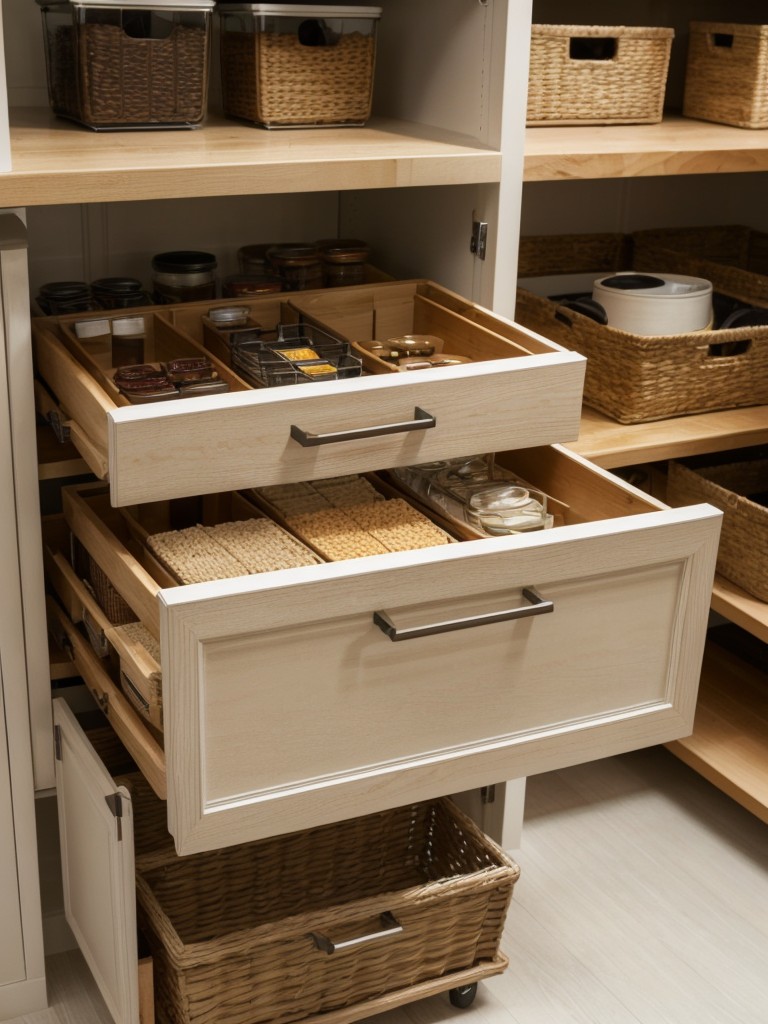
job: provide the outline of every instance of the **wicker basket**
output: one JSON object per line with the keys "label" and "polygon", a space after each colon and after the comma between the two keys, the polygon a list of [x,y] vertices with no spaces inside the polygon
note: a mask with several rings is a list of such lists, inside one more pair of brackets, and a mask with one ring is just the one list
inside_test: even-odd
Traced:
{"label": "wicker basket", "polygon": [[532,25],[527,120],[527,125],[654,123],[661,121],[670,54],[674,30],[669,28]]}
{"label": "wicker basket", "polygon": [[163,126],[174,127],[195,127],[203,120],[207,101],[210,11],[181,1],[178,8],[159,13],[131,9],[133,18],[156,17],[161,21],[146,21],[146,35],[133,36],[122,23],[120,7],[74,8],[66,3],[55,3],[45,8],[49,97],[53,112],[96,129]]}
{"label": "wicker basket", "polygon": [[752,25],[725,23],[691,22],[683,106],[684,116],[746,128],[758,129],[768,127],[768,25]]}
{"label": "wicker basket", "polygon": [[[259,14],[260,5],[254,4],[249,16],[238,5],[234,9],[220,8],[221,28],[220,44],[223,105],[226,116],[246,120],[267,128],[345,125],[363,125],[370,118],[374,75],[376,14],[360,17],[331,16],[323,22],[338,35],[332,45],[304,45],[301,28],[309,22],[292,14],[289,5],[269,5],[276,9],[285,7],[285,17],[267,18]],[[355,11],[355,8],[330,8],[331,12]],[[318,18],[322,18],[324,8],[318,9]]]}
{"label": "wicker basket", "polygon": [[[515,316],[517,322],[588,358],[583,398],[586,404],[621,423],[629,424],[724,409],[768,403],[768,327],[733,329],[654,337],[636,335],[599,324],[577,311],[565,309],[557,302],[519,288]],[[587,272],[596,276],[616,270],[641,269],[659,271],[660,267],[633,259],[626,237],[614,235],[531,237],[522,240],[519,265],[521,277],[542,276],[545,263],[547,276]],[[687,266],[676,264],[674,270],[691,274]],[[602,255],[606,265],[597,267]]]}
{"label": "wicker basket", "polygon": [[742,225],[728,225],[650,230],[635,232],[632,237],[635,268],[641,270],[671,266],[678,272],[710,279],[715,289],[748,304],[768,307],[768,234]]}
{"label": "wicker basket", "polygon": [[[183,1024],[253,1024],[264,1021],[280,1024],[354,1004],[496,959],[503,926],[519,868],[448,800],[436,800],[228,849],[181,858],[137,857],[137,889],[141,923],[151,943],[156,974],[156,998],[159,1020]],[[400,926],[403,931],[370,938],[373,933]],[[367,935],[370,941],[349,941]]]}
{"label": "wicker basket", "polygon": [[[667,501],[678,506],[707,501],[724,512],[717,559],[717,572],[762,601],[768,601],[768,506],[768,449],[756,449],[749,452],[733,452],[720,456],[709,455],[679,462],[670,462],[669,469]],[[762,503],[752,499],[760,495]]]}

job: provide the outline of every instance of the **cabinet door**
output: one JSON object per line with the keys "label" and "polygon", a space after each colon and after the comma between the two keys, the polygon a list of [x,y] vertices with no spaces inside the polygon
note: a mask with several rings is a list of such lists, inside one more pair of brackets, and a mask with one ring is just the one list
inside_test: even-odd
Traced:
{"label": "cabinet door", "polygon": [[130,795],[125,788],[117,786],[98,757],[72,712],[61,698],[54,701],[57,795],[66,917],[116,1024],[139,1024],[138,961],[135,898],[133,819]]}
{"label": "cabinet door", "polygon": [[19,887],[14,836],[13,810],[11,801],[9,756],[5,723],[5,708],[3,698],[2,678],[0,675],[0,922],[0,986],[24,980],[26,976],[24,959]]}

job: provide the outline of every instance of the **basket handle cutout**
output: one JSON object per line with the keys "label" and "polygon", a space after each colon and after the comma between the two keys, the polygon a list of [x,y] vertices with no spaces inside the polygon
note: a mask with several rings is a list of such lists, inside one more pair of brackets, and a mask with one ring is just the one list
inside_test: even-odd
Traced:
{"label": "basket handle cutout", "polygon": [[339,41],[339,35],[329,28],[323,19],[310,18],[302,21],[299,25],[297,31],[297,37],[300,44],[307,47],[328,47],[337,45]]}
{"label": "basket handle cutout", "polygon": [[337,943],[332,942],[328,937],[314,932],[309,933],[317,949],[330,955],[338,951],[357,947],[364,944],[385,939],[389,939],[403,933],[404,930],[391,912],[385,912],[380,915],[380,922],[382,926],[382,930]]}
{"label": "basket handle cutout", "polygon": [[172,34],[175,27],[173,19],[168,17],[164,12],[145,10],[131,11],[122,11],[122,30],[130,38],[140,40],[161,40],[169,38]]}
{"label": "basket handle cutout", "polygon": [[713,343],[708,346],[708,357],[717,359],[722,358],[743,356],[751,350],[752,346],[752,339],[745,339],[736,341]]}
{"label": "basket handle cutout", "polygon": [[573,60],[608,61],[615,59],[618,51],[618,39],[614,37],[571,37],[569,41],[569,57]]}
{"label": "basket handle cutout", "polygon": [[729,33],[713,33],[712,35],[713,45],[722,48],[732,48],[734,41],[734,35]]}

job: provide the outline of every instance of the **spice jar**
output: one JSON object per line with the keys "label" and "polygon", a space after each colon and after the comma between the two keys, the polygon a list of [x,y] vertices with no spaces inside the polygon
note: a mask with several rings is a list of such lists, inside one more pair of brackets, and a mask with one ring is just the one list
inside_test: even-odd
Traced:
{"label": "spice jar", "polygon": [[156,302],[166,304],[216,298],[216,274],[217,262],[214,254],[198,251],[175,251],[155,255],[152,260],[154,296]]}
{"label": "spice jar", "polygon": [[113,318],[112,323],[112,361],[114,367],[121,367],[144,363],[145,355],[145,320],[143,316]]}
{"label": "spice jar", "polygon": [[271,265],[267,254],[270,249],[275,247],[275,243],[268,243],[264,244],[254,244],[243,246],[237,250],[238,267],[242,273],[264,275],[271,273]]}
{"label": "spice jar", "polygon": [[104,277],[92,282],[91,287],[94,298],[101,308],[108,309],[126,308],[149,305],[151,301],[150,297],[144,290],[140,281],[136,279],[125,277]]}
{"label": "spice jar", "polygon": [[365,282],[365,266],[369,257],[369,248],[365,242],[354,239],[326,239],[316,243],[321,253],[322,263],[323,283],[325,287],[334,287],[361,284]]}
{"label": "spice jar", "polygon": [[315,245],[293,244],[271,247],[268,251],[268,257],[283,283],[283,291],[295,291],[321,288],[323,283],[321,254]]}
{"label": "spice jar", "polygon": [[222,283],[222,296],[229,298],[239,298],[278,293],[282,290],[282,281],[278,276],[266,273],[262,274],[250,273],[242,273],[228,276]]}
{"label": "spice jar", "polygon": [[40,286],[36,301],[44,315],[57,315],[75,312],[95,310],[99,308],[93,297],[90,286],[86,282],[74,281],[49,282]]}

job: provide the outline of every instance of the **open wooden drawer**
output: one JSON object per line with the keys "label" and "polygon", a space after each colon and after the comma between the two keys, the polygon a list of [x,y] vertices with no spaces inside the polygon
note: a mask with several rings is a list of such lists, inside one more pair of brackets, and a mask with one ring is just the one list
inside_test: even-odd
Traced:
{"label": "open wooden drawer", "polygon": [[[510,469],[570,507],[566,525],[542,532],[459,543],[186,586],[161,586],[142,565],[106,494],[88,485],[65,489],[65,514],[74,532],[147,627],[159,634],[163,681],[164,749],[148,734],[145,754],[133,729],[131,753],[168,806],[168,827],[181,854],[226,846],[450,792],[465,790],[683,736],[691,731],[721,514],[707,505],[672,510],[556,445],[500,456]],[[112,719],[109,680],[101,681],[84,640],[81,669]],[[121,705],[114,726],[124,728]]]}
{"label": "open wooden drawer", "polygon": [[[458,341],[464,337],[477,362],[409,373],[373,374],[354,379],[235,391],[228,394],[135,406],[120,405],[121,397],[97,378],[73,336],[70,320],[35,320],[33,341],[38,372],[59,403],[64,420],[78,424],[72,440],[84,433],[91,441],[81,453],[101,479],[107,464],[112,505],[118,506],[184,496],[360,472],[445,458],[573,440],[578,434],[585,360],[485,311],[474,320],[451,307],[468,304],[433,284],[418,281],[376,285],[377,293],[391,288],[393,315],[386,330],[409,332],[436,322]],[[174,334],[194,347],[199,340],[194,327],[211,303],[195,304],[195,309],[161,307],[153,314],[156,334],[166,347]]]}

